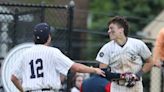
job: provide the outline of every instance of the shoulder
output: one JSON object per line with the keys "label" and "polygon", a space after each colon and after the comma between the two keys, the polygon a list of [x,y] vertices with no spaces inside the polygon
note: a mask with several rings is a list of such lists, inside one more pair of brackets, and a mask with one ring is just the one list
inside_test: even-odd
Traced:
{"label": "shoulder", "polygon": [[59,49],[55,47],[51,47],[47,46],[47,48],[49,48],[50,50],[61,51]]}
{"label": "shoulder", "polygon": [[32,48],[33,51],[37,49],[44,52],[54,53],[58,53],[61,52],[58,48],[49,46],[42,45],[38,45]]}
{"label": "shoulder", "polygon": [[133,41],[141,41],[141,40],[134,38],[128,37],[128,40]]}
{"label": "shoulder", "polygon": [[113,45],[115,44],[113,40],[103,45],[104,48],[107,48],[108,46],[108,48]]}
{"label": "shoulder", "polygon": [[132,43],[138,44],[142,44],[145,43],[141,40],[134,38],[130,38],[129,36],[128,40]]}
{"label": "shoulder", "polygon": [[71,92],[79,92],[79,90],[75,87],[74,86],[71,90]]}
{"label": "shoulder", "polygon": [[53,53],[55,55],[62,55],[63,54],[60,49],[59,49],[55,47],[49,47],[48,45],[47,49],[48,48],[49,53]]}
{"label": "shoulder", "polygon": [[141,40],[133,38],[129,38],[129,44],[139,49],[144,48],[146,48],[147,47],[146,43]]}
{"label": "shoulder", "polygon": [[111,41],[105,44],[101,47],[100,52],[108,52],[114,45],[114,41]]}

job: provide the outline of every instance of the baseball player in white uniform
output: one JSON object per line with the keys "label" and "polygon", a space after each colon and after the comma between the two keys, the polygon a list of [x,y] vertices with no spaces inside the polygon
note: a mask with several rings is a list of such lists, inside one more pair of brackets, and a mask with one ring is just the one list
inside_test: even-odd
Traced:
{"label": "baseball player in white uniform", "polygon": [[[111,72],[116,73],[121,73],[130,72],[135,74],[136,78],[136,84],[132,87],[128,87],[121,84],[123,84],[121,80],[116,81],[112,81],[111,86],[111,92],[143,92],[142,79],[142,74],[147,72],[151,69],[153,65],[151,57],[152,54],[151,53],[147,46],[146,47],[145,43],[140,40],[133,38],[127,37],[128,35],[128,25],[127,20],[123,17],[119,16],[115,16],[112,20],[109,21],[109,26],[108,33],[111,41],[105,44],[100,50],[97,55],[96,60],[100,62],[100,68],[110,67],[111,68]],[[143,63],[142,58],[146,62],[142,68]]]}
{"label": "baseball player in white uniform", "polygon": [[34,38],[35,45],[30,48],[19,57],[21,62],[20,63],[16,69],[14,71],[11,77],[11,80],[18,89],[22,92],[56,92],[61,86],[60,73],[66,75],[67,75],[69,69],[70,69],[76,72],[89,73],[95,73],[100,75],[105,76],[103,71],[102,70],[98,68],[94,68],[88,67],[84,65],[76,63],[71,60],[63,54],[62,53],[59,49],[51,47],[49,45],[51,41],[50,28],[50,26],[46,23],[38,23],[34,28],[33,34]]}

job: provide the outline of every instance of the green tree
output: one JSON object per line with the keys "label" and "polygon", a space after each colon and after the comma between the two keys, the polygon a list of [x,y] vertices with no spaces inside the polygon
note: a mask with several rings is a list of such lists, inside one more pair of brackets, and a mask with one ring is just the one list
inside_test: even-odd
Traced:
{"label": "green tree", "polygon": [[[91,17],[91,21],[89,26],[87,27],[92,31],[105,32],[107,35],[107,31],[108,29],[107,24],[110,18],[117,15],[124,16],[126,17],[129,23],[130,27],[130,35],[135,36],[136,32],[139,31],[140,31],[151,21],[162,11],[164,4],[164,0],[90,0],[89,9]],[[86,50],[89,54],[85,56],[88,56],[87,60],[88,59],[94,59],[97,53],[97,52],[102,45],[103,44],[109,41],[109,39],[107,36],[101,35],[88,34],[88,38],[87,47],[88,47]]]}
{"label": "green tree", "polygon": [[137,31],[141,31],[143,27],[149,23],[152,20],[156,17],[156,15],[160,13],[163,8],[164,4],[164,1],[162,0],[102,0],[90,0],[90,11],[92,14],[92,26],[91,24],[90,29],[103,29],[105,27],[107,22],[111,16],[119,15],[127,17],[127,18],[130,23],[129,23],[131,27],[131,33],[135,33]]}

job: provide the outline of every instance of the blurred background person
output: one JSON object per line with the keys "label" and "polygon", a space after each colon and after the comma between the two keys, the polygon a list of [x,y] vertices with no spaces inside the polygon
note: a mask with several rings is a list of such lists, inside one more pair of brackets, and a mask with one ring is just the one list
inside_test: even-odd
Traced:
{"label": "blurred background person", "polygon": [[59,88],[59,92],[67,92],[67,77],[61,74],[60,77],[61,81],[61,85],[62,85],[60,89]]}
{"label": "blurred background person", "polygon": [[163,53],[164,49],[164,28],[162,28],[158,34],[156,39],[154,48],[153,53],[153,57],[154,65],[158,67],[164,66],[163,62],[161,61],[164,61],[164,51]]}
{"label": "blurred background person", "polygon": [[71,92],[80,92],[80,88],[83,82],[84,78],[84,74],[80,73],[76,73],[74,79],[73,78],[74,84],[74,85],[72,89],[71,88]]}
{"label": "blurred background person", "polygon": [[2,81],[1,74],[2,64],[0,62],[0,92],[4,92]]}

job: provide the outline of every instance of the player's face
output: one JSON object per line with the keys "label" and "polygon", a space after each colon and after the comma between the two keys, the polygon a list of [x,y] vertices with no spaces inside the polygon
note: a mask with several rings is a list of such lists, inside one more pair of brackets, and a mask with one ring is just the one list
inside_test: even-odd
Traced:
{"label": "player's face", "polygon": [[108,28],[108,34],[111,40],[115,40],[119,38],[123,29],[124,28],[119,27],[117,24],[111,23]]}

